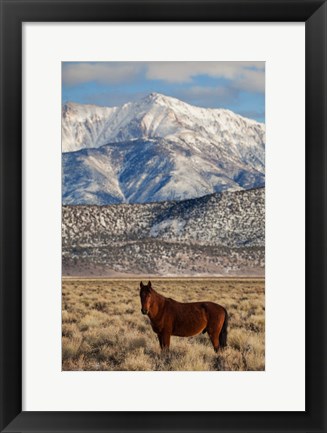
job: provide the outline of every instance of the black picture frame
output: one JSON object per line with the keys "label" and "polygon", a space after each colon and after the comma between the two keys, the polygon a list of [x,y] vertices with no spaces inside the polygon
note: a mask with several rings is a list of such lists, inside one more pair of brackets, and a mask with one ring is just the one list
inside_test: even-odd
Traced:
{"label": "black picture frame", "polygon": [[[0,253],[1,303],[0,323],[1,327],[0,380],[0,430],[6,432],[175,432],[326,432],[327,385],[326,294],[326,75],[326,27],[327,10],[326,1],[316,0],[202,0],[153,1],[67,0],[0,0],[1,8],[1,164]],[[71,22],[136,21],[156,21],[285,22],[305,22],[306,66],[306,234],[306,408],[305,412],[22,412],[22,181],[22,22]]]}

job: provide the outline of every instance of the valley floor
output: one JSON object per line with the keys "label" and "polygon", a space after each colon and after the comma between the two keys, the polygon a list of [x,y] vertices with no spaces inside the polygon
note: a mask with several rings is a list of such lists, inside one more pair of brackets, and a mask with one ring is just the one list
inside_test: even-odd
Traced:
{"label": "valley floor", "polygon": [[62,369],[66,371],[103,371],[107,370],[126,371],[206,371],[211,370],[242,371],[249,370],[256,371],[265,369],[265,279],[254,278],[151,278],[154,289],[165,296],[170,297],[182,302],[203,301],[212,301],[220,304],[227,309],[229,316],[229,328],[227,346],[216,355],[207,334],[201,334],[195,337],[187,338],[172,337],[169,354],[161,355],[157,338],[152,330],[148,317],[142,315],[140,309],[139,285],[141,277],[120,279],[80,278],[64,278],[62,284]]}

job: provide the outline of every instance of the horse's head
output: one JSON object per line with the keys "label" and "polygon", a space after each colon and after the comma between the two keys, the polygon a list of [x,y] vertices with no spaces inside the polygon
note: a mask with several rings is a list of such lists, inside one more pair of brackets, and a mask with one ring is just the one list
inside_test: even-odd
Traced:
{"label": "horse's head", "polygon": [[142,281],[140,284],[140,290],[141,306],[141,310],[142,314],[148,314],[151,304],[152,296],[153,292],[151,282],[149,281],[147,285],[144,285]]}

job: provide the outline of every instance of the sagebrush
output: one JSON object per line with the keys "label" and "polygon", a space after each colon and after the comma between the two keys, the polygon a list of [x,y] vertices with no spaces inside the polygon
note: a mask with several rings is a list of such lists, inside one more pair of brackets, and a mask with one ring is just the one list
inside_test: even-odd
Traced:
{"label": "sagebrush", "polygon": [[110,370],[133,371],[137,370],[146,371],[150,370],[169,371],[200,371],[215,370],[236,371],[265,370],[265,300],[263,279],[241,279],[197,278],[191,279],[173,278],[167,279],[151,278],[153,287],[165,296],[170,297],[182,302],[203,301],[212,301],[220,304],[227,309],[229,316],[229,326],[227,347],[216,354],[213,349],[208,334],[187,338],[172,337],[169,354],[161,354],[156,335],[152,330],[148,317],[142,315],[139,294],[140,279],[64,279],[62,285],[62,370],[93,371]]}

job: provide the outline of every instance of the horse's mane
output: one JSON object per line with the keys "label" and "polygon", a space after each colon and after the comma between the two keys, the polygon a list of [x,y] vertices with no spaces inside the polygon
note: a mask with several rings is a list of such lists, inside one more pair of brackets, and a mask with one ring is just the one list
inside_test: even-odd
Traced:
{"label": "horse's mane", "polygon": [[167,299],[171,299],[169,298],[168,298],[163,295],[159,293],[155,290],[152,288],[153,293],[159,298],[166,300]]}

